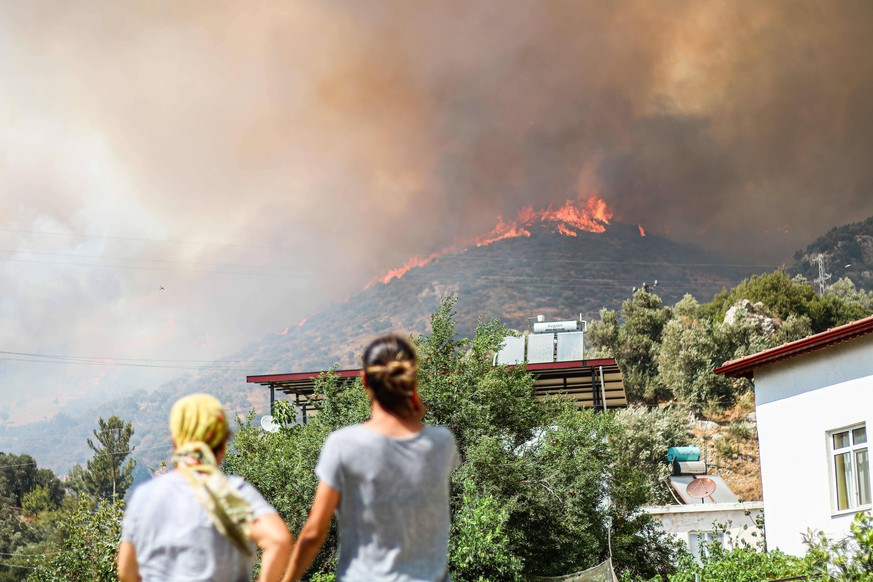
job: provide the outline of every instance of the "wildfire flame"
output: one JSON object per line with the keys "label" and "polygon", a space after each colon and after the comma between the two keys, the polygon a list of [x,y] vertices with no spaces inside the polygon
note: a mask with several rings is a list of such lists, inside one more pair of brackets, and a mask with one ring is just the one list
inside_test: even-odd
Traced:
{"label": "wildfire flame", "polygon": [[645,237],[646,235],[645,229],[642,227],[643,226],[638,224],[638,226],[639,232],[641,237]]}
{"label": "wildfire flame", "polygon": [[[537,212],[531,207],[523,208],[512,222],[506,222],[499,216],[497,224],[491,232],[483,236],[459,242],[427,256],[415,256],[408,260],[403,266],[390,270],[383,276],[368,283],[365,288],[369,288],[377,282],[386,283],[395,278],[399,279],[412,268],[424,266],[435,259],[448,253],[456,253],[461,252],[472,246],[482,247],[504,239],[531,236],[530,228],[537,224],[553,227],[554,231],[566,236],[577,236],[579,231],[603,233],[613,216],[613,212],[602,199],[592,195],[580,206],[568,199],[560,208],[555,209],[551,207]],[[640,225],[641,236],[645,236],[644,231]]]}

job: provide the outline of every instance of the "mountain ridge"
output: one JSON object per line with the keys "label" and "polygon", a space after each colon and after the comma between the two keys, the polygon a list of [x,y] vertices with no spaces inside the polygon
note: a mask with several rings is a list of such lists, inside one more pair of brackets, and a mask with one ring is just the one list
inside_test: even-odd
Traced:
{"label": "mountain ridge", "polygon": [[[389,332],[416,334],[427,332],[430,315],[446,294],[455,294],[459,336],[470,337],[479,319],[498,319],[510,328],[526,329],[528,317],[540,314],[550,318],[595,318],[601,308],[617,309],[644,281],[654,286],[666,305],[674,303],[689,292],[703,302],[755,272],[755,265],[733,263],[721,254],[654,235],[643,236],[638,226],[619,223],[606,224],[604,232],[577,231],[574,236],[555,233],[553,223],[528,227],[528,235],[502,239],[483,246],[472,246],[460,252],[444,254],[385,283],[377,283],[352,296],[348,301],[322,309],[283,334],[268,334],[233,354],[232,360],[241,362],[239,369],[204,371],[179,377],[151,391],[138,391],[123,398],[70,415],[61,414],[47,421],[19,427],[4,427],[0,434],[0,451],[33,454],[41,463],[63,473],[90,454],[84,441],[100,416],[117,415],[134,423],[136,454],[141,464],[155,466],[168,455],[170,447],[165,426],[170,404],[182,394],[198,391],[212,392],[228,403],[229,413],[244,415],[251,409],[266,413],[267,390],[246,383],[245,375],[323,370],[332,366],[355,367],[362,348],[375,336]],[[69,444],[62,454],[42,444],[55,438]]]}

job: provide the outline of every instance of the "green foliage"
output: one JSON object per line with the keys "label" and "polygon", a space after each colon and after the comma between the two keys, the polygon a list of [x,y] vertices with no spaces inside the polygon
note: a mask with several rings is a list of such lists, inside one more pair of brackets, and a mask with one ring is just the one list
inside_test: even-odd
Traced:
{"label": "green foliage", "polygon": [[51,503],[55,505],[60,503],[64,495],[63,485],[50,469],[38,468],[35,460],[29,455],[19,455],[0,453],[0,498],[7,503],[21,507],[26,494],[38,487],[44,487]]}
{"label": "green foliage", "polygon": [[[129,482],[130,471],[125,471],[122,467],[132,429],[114,416],[105,422],[100,418],[100,432],[94,431],[101,445],[123,453],[114,456],[119,472],[116,498],[106,500],[89,494],[85,485],[91,477],[108,474],[100,470],[111,464],[89,463],[89,472],[79,466],[78,479],[83,486],[76,498],[64,497],[64,486],[50,470],[38,468],[30,456],[0,455],[0,552],[5,555],[0,563],[0,582],[25,579],[37,581],[86,581],[115,580],[115,565],[123,512],[121,497]],[[98,453],[95,459],[100,458],[102,449],[89,440],[89,445]],[[101,490],[111,496],[111,484]]]}
{"label": "green foliage", "polygon": [[80,493],[85,493],[104,499],[113,499],[117,497],[123,497],[133,482],[133,472],[137,461],[129,457],[133,449],[129,444],[134,431],[131,422],[125,422],[117,416],[111,416],[106,422],[101,416],[98,421],[98,428],[92,431],[97,443],[89,437],[86,442],[95,455],[86,464],[85,469],[78,464],[72,469],[67,481],[71,489]]}
{"label": "green foliage", "polygon": [[[607,310],[601,311],[601,320],[588,326],[589,355],[614,356],[623,373],[627,394],[630,402],[652,404],[673,399],[698,414],[730,408],[749,387],[744,381],[713,375],[712,370],[724,362],[807,336],[816,331],[866,316],[873,305],[873,299],[855,290],[850,281],[835,285],[836,289],[824,297],[818,296],[803,278],[790,279],[784,270],[749,278],[730,291],[725,290],[714,297],[712,302],[701,305],[688,294],[671,308],[662,307],[658,296],[638,290],[632,298],[623,303],[620,314]],[[726,323],[725,315],[732,307],[732,318]]]}
{"label": "green foliage", "polygon": [[53,498],[49,490],[44,486],[36,486],[35,488],[24,495],[22,501],[22,510],[23,514],[31,516],[57,508],[57,504]]}
{"label": "green foliage", "polygon": [[808,246],[804,251],[796,253],[794,258],[797,262],[794,267],[811,280],[818,276],[817,264],[811,259],[820,253],[825,257],[827,271],[843,278],[849,274],[862,286],[869,289],[873,286],[873,253],[871,253],[871,235],[873,235],[873,216],[863,221],[833,228]]}
{"label": "green foliage", "polygon": [[772,273],[753,276],[745,280],[730,291],[724,290],[715,296],[710,304],[704,307],[705,316],[714,323],[722,321],[728,309],[745,298],[753,303],[761,302],[771,314],[783,320],[792,315],[809,317],[813,332],[817,332],[861,318],[871,312],[860,303],[847,302],[838,295],[818,296],[805,279],[791,279],[785,271],[780,270]]}
{"label": "green foliage", "polygon": [[661,348],[656,357],[661,382],[669,388],[674,398],[688,406],[693,411],[699,413],[709,404],[715,402],[726,408],[732,403],[735,395],[734,380],[713,374],[712,369],[715,362],[721,358],[722,349],[709,322],[689,317],[682,317],[669,321],[664,327],[661,339]]}
{"label": "green foliage", "polygon": [[614,417],[616,428],[611,437],[612,450],[616,456],[616,465],[626,467],[636,467],[643,477],[641,487],[645,503],[669,503],[673,499],[665,483],[670,473],[670,465],[665,461],[668,447],[690,444],[693,438],[688,421],[687,411],[677,406],[651,409],[643,406],[633,405],[627,408],[616,411]]}
{"label": "green foliage", "polygon": [[832,542],[824,533],[810,531],[803,537],[808,549],[806,561],[812,571],[819,576],[822,581],[867,581],[873,579],[873,518],[868,512],[858,512],[850,527],[850,537]]}
{"label": "green foliage", "polygon": [[804,576],[807,572],[800,558],[785,554],[777,550],[766,552],[747,547],[741,547],[726,549],[717,544],[708,545],[708,552],[699,563],[689,556],[681,559],[676,573],[667,577],[668,582],[695,582],[699,579],[709,582],[759,582],[763,580],[774,580],[797,576]]}
{"label": "green foliage", "polygon": [[63,499],[64,491],[61,483],[50,469],[39,469],[30,455],[16,455],[0,453],[0,555],[0,582],[20,580],[29,567],[27,561],[19,557],[32,545],[40,541],[51,528],[46,529],[31,519],[34,514],[56,508]]}
{"label": "green foliage", "polygon": [[3,555],[0,565],[0,580],[5,581],[19,580],[22,564],[14,556],[23,548],[37,540],[37,531],[33,528],[22,518],[18,509],[5,503],[0,503],[0,551]]}
{"label": "green foliage", "polygon": [[508,525],[510,515],[509,508],[500,504],[499,500],[490,494],[483,494],[478,491],[475,483],[470,479],[466,479],[460,485],[462,492],[453,520],[450,541],[450,571],[464,574],[462,579],[456,575],[457,580],[515,580],[521,577],[522,561],[512,553]]}
{"label": "green foliage", "polygon": [[[732,539],[729,533],[730,522],[724,524],[714,523],[714,531],[724,536],[724,542],[705,542],[700,545],[700,562],[687,553],[681,557],[675,572],[660,579],[669,582],[696,582],[701,579],[710,582],[755,582],[807,575],[810,571],[803,559],[789,555],[777,550],[768,552],[764,551],[763,531],[763,516],[756,520],[750,536],[758,540],[752,544],[745,540]],[[742,530],[749,530],[751,526],[745,525]]]}
{"label": "green foliage", "polygon": [[591,325],[589,339],[595,348],[614,356],[622,370],[626,390],[630,401],[653,404],[669,398],[670,393],[661,381],[658,372],[657,355],[660,349],[660,338],[665,325],[672,317],[672,310],[662,308],[660,298],[654,294],[638,289],[631,299],[626,300],[621,307],[621,325],[616,315],[609,311],[601,311],[601,321]]}
{"label": "green foliage", "polygon": [[833,297],[845,303],[857,305],[866,312],[873,312],[873,292],[862,289],[857,289],[854,282],[849,277],[845,277],[838,280],[828,287],[826,291],[826,297]]}
{"label": "green foliage", "polygon": [[74,508],[63,517],[60,527],[62,534],[62,542],[56,553],[41,559],[30,559],[33,568],[26,580],[45,582],[111,581],[117,579],[115,575],[117,550],[119,545],[124,505],[120,498],[115,500],[98,500],[84,495],[80,495]]}

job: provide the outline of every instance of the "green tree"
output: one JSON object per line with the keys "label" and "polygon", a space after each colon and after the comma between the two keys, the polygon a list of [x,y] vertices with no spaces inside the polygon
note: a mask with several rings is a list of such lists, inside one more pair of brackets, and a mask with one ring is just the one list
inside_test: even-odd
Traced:
{"label": "green tree", "polygon": [[29,455],[0,454],[0,582],[20,580],[29,567],[24,559],[20,557],[33,544],[38,543],[48,535],[51,531],[32,519],[33,515],[42,511],[49,511],[58,507],[64,496],[63,485],[51,470],[38,467],[34,459]]}
{"label": "green tree", "polygon": [[657,355],[660,349],[661,335],[665,325],[672,317],[672,310],[662,307],[660,298],[656,295],[639,289],[633,296],[622,304],[620,319],[615,313],[608,310],[601,311],[601,320],[590,327],[589,340],[597,353],[610,354],[615,358],[623,373],[624,383],[629,400],[633,402],[652,404],[671,398],[671,394],[659,377]]}
{"label": "green tree", "polygon": [[49,557],[31,558],[29,565],[32,569],[26,580],[37,582],[99,582],[116,580],[116,556],[120,538],[124,504],[119,496],[114,500],[99,501],[86,495],[80,495],[73,508],[63,516],[59,528],[61,532],[61,543]]}
{"label": "green tree", "polygon": [[674,446],[684,446],[692,442],[693,435],[690,429],[687,410],[677,406],[649,408],[637,405],[633,405],[627,408],[614,412],[615,429],[611,437],[611,447],[614,452],[617,466],[634,467],[645,477],[641,484],[644,494],[644,503],[649,504],[669,503],[673,500],[665,481],[672,471],[666,460],[667,448]]}
{"label": "green tree", "polygon": [[792,315],[809,317],[813,333],[817,333],[832,327],[850,322],[870,314],[870,308],[865,306],[861,300],[848,302],[839,294],[844,291],[845,284],[841,285],[838,292],[820,297],[803,277],[790,278],[786,271],[780,270],[772,273],[753,276],[745,280],[731,290],[723,290],[704,308],[705,314],[714,324],[723,321],[728,309],[746,299],[753,303],[761,302],[768,312],[783,321]]}
{"label": "green tree", "polygon": [[125,422],[117,416],[111,416],[107,421],[100,417],[98,421],[98,428],[93,430],[94,439],[88,438],[87,443],[94,453],[92,459],[88,460],[84,468],[78,464],[70,471],[67,482],[72,490],[82,492],[104,499],[122,498],[133,482],[133,473],[136,461],[129,457],[134,448],[129,445],[134,432],[131,422]]}
{"label": "green tree", "polygon": [[838,280],[827,288],[825,296],[834,297],[848,304],[854,304],[858,306],[867,313],[873,312],[873,292],[862,289],[857,289],[853,281],[849,277],[845,277]]}
{"label": "green tree", "polygon": [[858,512],[850,526],[850,536],[835,541],[828,538],[824,533],[810,531],[804,537],[804,542],[807,546],[806,562],[811,570],[824,581],[846,581],[856,582],[873,580],[873,517],[865,512]]}
{"label": "green tree", "polygon": [[461,493],[457,511],[454,515],[450,540],[450,560],[449,567],[452,572],[463,572],[467,580],[511,580],[521,577],[522,560],[512,552],[509,525],[510,512],[508,507],[501,504],[499,499],[489,494],[481,494],[473,480],[467,479],[460,483]]}
{"label": "green tree", "polygon": [[39,468],[34,458],[26,454],[19,455],[0,453],[0,496],[8,502],[20,508],[25,495],[38,487],[44,487],[51,502],[55,505],[60,503],[64,495],[63,485],[50,469]]}

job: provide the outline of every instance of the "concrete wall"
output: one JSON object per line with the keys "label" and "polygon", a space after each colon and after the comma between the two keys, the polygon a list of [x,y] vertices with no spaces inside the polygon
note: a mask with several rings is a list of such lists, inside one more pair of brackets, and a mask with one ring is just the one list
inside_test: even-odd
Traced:
{"label": "concrete wall", "polygon": [[[731,547],[743,540],[753,545],[760,541],[750,534],[756,531],[755,518],[763,513],[763,502],[738,503],[649,506],[643,508],[661,522],[665,531],[681,539],[699,559],[694,544],[689,544],[690,533],[709,532],[714,530],[714,522],[723,525],[730,523],[727,531],[730,542],[726,540],[725,547]],[[745,530],[742,526],[748,526]]]}
{"label": "concrete wall", "polygon": [[835,538],[844,537],[857,509],[837,513],[832,495],[832,473],[827,432],[865,422],[869,433],[873,433],[873,334],[833,346],[763,367],[755,371],[756,407],[768,549],[778,548],[794,555],[803,555],[806,549],[802,542],[802,535],[809,528],[822,531]]}

